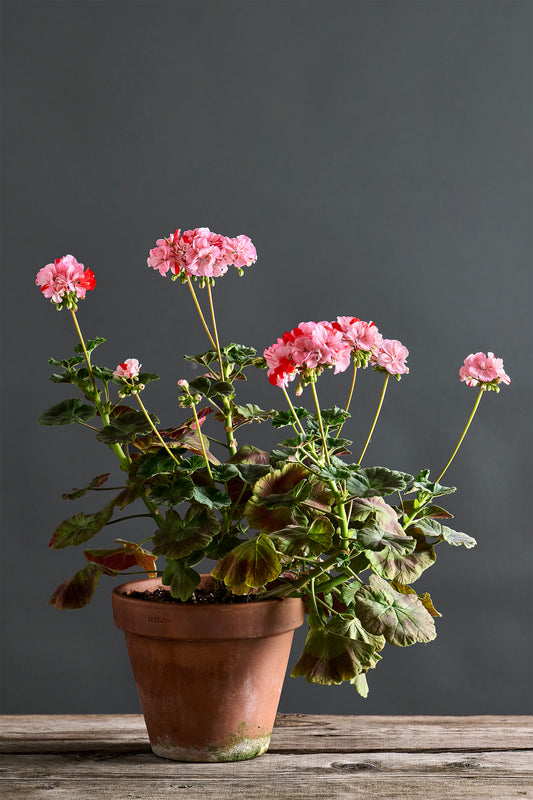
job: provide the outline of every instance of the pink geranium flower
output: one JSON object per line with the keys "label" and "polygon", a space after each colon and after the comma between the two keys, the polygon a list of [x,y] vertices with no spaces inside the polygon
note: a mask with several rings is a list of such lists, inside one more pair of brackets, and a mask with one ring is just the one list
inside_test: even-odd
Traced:
{"label": "pink geranium flower", "polygon": [[91,269],[84,270],[84,265],[78,262],[72,255],[68,254],[62,258],[58,259],[39,270],[36,277],[36,285],[40,286],[44,296],[60,307],[66,306],[75,310],[77,298],[85,299],[86,291],[94,289],[96,282],[94,273]]}
{"label": "pink geranium flower", "polygon": [[459,372],[460,380],[465,382],[469,386],[480,386],[486,384],[491,384],[496,386],[501,383],[510,384],[510,377],[505,373],[502,359],[495,357],[493,353],[489,351],[487,355],[481,352],[475,354],[471,354],[464,359],[464,363]]}
{"label": "pink geranium flower", "polygon": [[381,343],[376,351],[372,354],[371,363],[384,370],[390,374],[398,376],[410,372],[405,362],[409,354],[408,349],[397,340],[384,339]]}
{"label": "pink geranium flower", "polygon": [[233,263],[239,271],[255,262],[257,258],[256,250],[249,237],[242,234],[233,239],[213,232],[208,227],[202,227],[182,232],[177,230],[166,238],[157,240],[155,248],[151,249],[147,262],[149,266],[157,270],[164,276],[170,271],[175,276],[182,274],[189,277],[202,279],[220,277],[226,273],[229,266]]}
{"label": "pink geranium flower", "polygon": [[249,237],[241,234],[234,238],[227,239],[226,244],[231,260],[230,262],[237,268],[242,268],[250,265],[256,262],[257,258],[257,254],[256,249]]}
{"label": "pink geranium flower", "polygon": [[273,345],[264,351],[264,356],[269,368],[268,373],[269,381],[275,385],[286,387],[289,383],[298,373],[306,378],[312,373],[319,374],[326,367],[334,367],[336,373],[346,370],[350,363],[351,347],[345,343],[341,333],[333,328],[328,322],[303,322],[293,329],[287,332]]}
{"label": "pink geranium flower", "polygon": [[336,322],[331,323],[333,327],[341,332],[345,341],[355,350],[370,351],[380,346],[383,340],[382,336],[379,332],[374,322],[366,322],[355,317],[338,316]]}
{"label": "pink geranium flower", "polygon": [[264,352],[264,357],[268,366],[268,370],[267,374],[271,384],[284,388],[296,377],[296,366],[291,360],[292,343],[282,338],[278,338],[277,342],[267,348]]}
{"label": "pink geranium flower", "polygon": [[120,363],[114,371],[113,374],[116,378],[132,379],[136,378],[139,374],[141,366],[142,366],[136,358],[127,358],[124,362]]}

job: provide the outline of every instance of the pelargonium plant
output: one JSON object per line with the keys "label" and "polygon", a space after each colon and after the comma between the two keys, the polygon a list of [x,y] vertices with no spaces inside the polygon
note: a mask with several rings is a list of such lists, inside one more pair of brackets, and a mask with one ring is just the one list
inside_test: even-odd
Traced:
{"label": "pelargonium plant", "polygon": [[[440,616],[428,593],[412,586],[436,560],[436,544],[473,547],[475,539],[446,525],[451,515],[435,501],[456,489],[441,483],[464,438],[483,394],[510,382],[500,358],[479,352],[466,357],[458,375],[463,383],[478,390],[473,409],[451,457],[435,479],[423,468],[416,477],[396,469],[362,464],[382,406],[388,382],[408,374],[408,349],[396,339],[384,339],[376,325],[353,316],[339,316],[335,321],[301,322],[258,355],[254,347],[220,342],[213,299],[214,283],[233,265],[240,274],[257,260],[255,247],[246,235],[228,238],[201,227],[159,239],[149,255],[148,266],[188,287],[211,348],[186,358],[204,370],[198,378],[176,381],[180,408],[189,410],[172,427],[160,428],[158,419],[144,404],[148,384],[159,376],[143,370],[137,358],[129,357],[113,369],[93,363],[93,354],[104,338],[84,339],[77,318],[77,305],[96,284],[94,273],[69,254],[40,269],[36,283],[57,308],[70,311],[79,341],[71,358],[49,361],[57,370],[50,380],[71,385],[82,395],[64,400],[39,416],[41,425],[80,424],[89,430],[117,456],[123,476],[122,486],[107,489],[108,471],[62,496],[75,501],[91,491],[115,493],[98,513],[77,513],[58,525],[49,544],[54,550],[86,543],[107,526],[142,515],[151,520],[147,537],[139,543],[117,538],[111,547],[84,549],[85,565],[56,589],[49,602],[59,609],[79,608],[89,602],[101,577],[141,573],[159,577],[176,602],[194,602],[201,577],[194,566],[210,558],[217,602],[301,596],[307,609],[309,629],[304,649],[292,673],[315,683],[336,684],[349,680],[363,697],[369,692],[365,674],[379,662],[385,644],[404,646],[436,638],[434,618]],[[384,375],[384,384],[366,441],[351,454],[352,442],[342,434],[347,421],[358,372],[370,368]],[[280,389],[287,407],[279,411],[236,402],[236,384],[250,369],[266,369],[269,382]],[[320,377],[327,369],[352,375],[345,407],[321,408],[317,389]],[[252,424],[268,421],[275,428],[293,430],[271,453],[236,439]],[[220,439],[205,431],[204,424],[210,415],[223,426]],[[309,394],[309,408],[293,404],[288,390]],[[142,513],[119,514],[135,502],[144,506]]]}

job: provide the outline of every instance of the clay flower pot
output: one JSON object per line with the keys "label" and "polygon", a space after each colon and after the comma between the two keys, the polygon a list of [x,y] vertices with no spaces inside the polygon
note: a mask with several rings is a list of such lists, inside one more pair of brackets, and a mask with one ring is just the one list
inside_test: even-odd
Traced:
{"label": "clay flower pot", "polygon": [[[124,632],[139,696],[153,752],[159,756],[180,761],[232,761],[256,757],[267,751],[282,688],[294,631],[304,620],[303,602],[299,599],[269,600],[238,604],[166,604],[129,597],[131,591],[151,591],[161,586],[161,579],[145,579],[129,582],[115,588],[112,597],[115,624]],[[202,586],[213,579],[202,575]]]}

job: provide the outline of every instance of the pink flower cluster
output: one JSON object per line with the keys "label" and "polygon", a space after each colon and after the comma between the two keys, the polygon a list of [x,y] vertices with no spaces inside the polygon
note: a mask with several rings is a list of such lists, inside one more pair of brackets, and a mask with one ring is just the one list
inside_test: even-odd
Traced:
{"label": "pink flower cluster", "polygon": [[319,374],[326,367],[334,367],[336,373],[346,370],[353,358],[357,365],[365,366],[369,363],[396,376],[409,372],[405,362],[409,352],[398,340],[384,340],[373,322],[365,322],[355,317],[338,317],[335,322],[313,322],[301,323],[291,331],[287,332],[272,345],[264,351],[264,357],[267,363],[269,381],[274,385],[285,388],[298,374],[308,379],[312,373]]}
{"label": "pink flower cluster", "polygon": [[489,351],[487,355],[481,352],[468,355],[464,360],[464,364],[459,371],[460,380],[466,382],[467,385],[471,387],[491,384],[496,387],[502,382],[507,385],[511,382],[509,377],[504,370],[503,360],[494,356],[494,353]]}
{"label": "pink flower cluster", "polygon": [[36,277],[36,285],[40,286],[44,296],[60,307],[65,305],[70,308],[76,309],[76,298],[85,298],[86,291],[94,289],[96,282],[93,271],[89,269],[84,271],[84,265],[78,262],[72,255],[69,254],[47,265],[39,270]]}
{"label": "pink flower cluster", "polygon": [[177,230],[166,238],[157,240],[155,248],[151,249],[147,262],[149,266],[159,271],[163,277],[169,270],[175,275],[183,274],[195,278],[216,278],[224,275],[232,264],[239,270],[254,263],[257,258],[256,250],[249,237],[242,235],[232,238],[211,232],[209,228],[203,227],[183,232]]}
{"label": "pink flower cluster", "polygon": [[136,378],[139,374],[141,366],[142,366],[136,358],[127,358],[124,362],[120,363],[114,371],[113,374],[115,378],[132,379]]}

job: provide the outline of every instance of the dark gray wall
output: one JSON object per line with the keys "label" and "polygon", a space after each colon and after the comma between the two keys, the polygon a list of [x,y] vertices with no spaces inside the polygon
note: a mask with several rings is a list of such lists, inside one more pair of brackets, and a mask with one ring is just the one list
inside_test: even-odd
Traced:
{"label": "dark gray wall", "polygon": [[[364,702],[349,687],[325,688],[287,679],[280,709],[303,712],[414,714],[515,714],[530,711],[531,573],[530,503],[531,239],[531,3],[522,1],[492,2],[81,2],[3,2],[3,457],[3,710],[7,712],[136,712],[138,705],[121,634],[112,626],[109,597],[111,579],[105,579],[92,605],[78,612],[57,612],[45,604],[52,589],[80,566],[81,551],[48,551],[47,542],[58,522],[76,511],[96,508],[99,497],[75,505],[61,501],[61,493],[114,466],[111,454],[84,429],[38,427],[37,414],[70,394],[48,381],[48,355],[66,357],[76,340],[68,313],[57,314],[33,284],[36,270],[69,251],[97,273],[98,288],[79,308],[85,334],[106,336],[110,342],[100,352],[107,366],[133,355],[162,377],[143,397],[167,426],[184,418],[176,404],[176,377],[191,375],[180,355],[206,348],[187,290],[146,269],[146,255],[156,238],[175,229],[206,225],[229,236],[247,232],[258,246],[259,262],[241,280],[231,273],[215,287],[222,337],[263,348],[300,321],[352,314],[375,320],[384,334],[409,346],[411,375],[389,389],[380,425],[365,460],[411,471],[442,467],[470,411],[475,393],[458,382],[457,371],[467,353],[490,349],[503,356],[513,385],[483,399],[476,422],[448,478],[461,489],[448,501],[458,527],[479,539],[475,551],[439,547],[438,564],[418,581],[443,613],[435,643],[406,649],[390,648],[371,678],[371,696]],[[349,434],[358,442],[366,435],[382,383],[378,374],[361,374]],[[259,373],[244,388],[243,400],[282,406],[282,397]],[[320,387],[324,404],[343,403],[350,379],[327,374]],[[273,445],[275,437],[265,427],[244,429],[243,439]],[[133,521],[128,536],[147,535],[141,521]]]}

